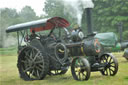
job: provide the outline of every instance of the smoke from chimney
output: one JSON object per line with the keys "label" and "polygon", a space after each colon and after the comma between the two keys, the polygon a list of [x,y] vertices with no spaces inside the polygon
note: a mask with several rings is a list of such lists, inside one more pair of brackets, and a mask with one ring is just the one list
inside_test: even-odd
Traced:
{"label": "smoke from chimney", "polygon": [[92,0],[63,0],[64,4],[65,9],[64,7],[65,11],[64,9],[65,13],[69,13],[71,16],[72,17],[75,19],[77,19],[77,23],[80,27],[81,25],[81,21],[82,17],[83,9],[88,8],[94,8],[94,4],[93,4]]}

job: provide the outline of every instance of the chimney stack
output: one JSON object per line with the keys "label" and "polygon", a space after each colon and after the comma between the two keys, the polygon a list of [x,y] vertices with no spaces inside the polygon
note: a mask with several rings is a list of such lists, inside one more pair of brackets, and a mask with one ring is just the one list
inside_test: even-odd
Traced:
{"label": "chimney stack", "polygon": [[86,9],[86,13],[87,25],[88,32],[89,36],[91,34],[93,34],[92,23],[92,8],[86,8],[85,11]]}

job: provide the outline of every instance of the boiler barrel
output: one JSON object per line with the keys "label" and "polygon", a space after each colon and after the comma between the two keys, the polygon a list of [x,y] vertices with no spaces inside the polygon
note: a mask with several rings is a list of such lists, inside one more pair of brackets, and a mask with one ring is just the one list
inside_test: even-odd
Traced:
{"label": "boiler barrel", "polygon": [[95,56],[99,54],[101,50],[101,46],[99,42],[98,43],[98,39],[92,39],[88,40],[84,40],[84,46],[83,44],[84,52],[86,55],[87,56]]}
{"label": "boiler barrel", "polygon": [[99,54],[101,50],[101,46],[97,39],[92,38],[90,39],[84,39],[84,40],[80,42],[67,44],[66,47],[67,47],[69,51],[69,55],[72,56],[95,56]]}

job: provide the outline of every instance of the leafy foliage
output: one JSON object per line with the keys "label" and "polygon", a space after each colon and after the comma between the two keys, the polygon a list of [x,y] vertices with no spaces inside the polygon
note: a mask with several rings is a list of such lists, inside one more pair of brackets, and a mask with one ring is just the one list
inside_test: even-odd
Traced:
{"label": "leafy foliage", "polygon": [[128,31],[125,31],[123,34],[123,38],[124,40],[128,40]]}
{"label": "leafy foliage", "polygon": [[36,14],[32,8],[28,6],[26,6],[20,11],[22,12],[17,12],[16,9],[6,8],[1,8],[0,11],[0,40],[1,44],[0,42],[0,47],[5,47],[5,41],[7,44],[8,42],[6,42],[6,41],[9,35],[14,36],[15,38],[16,34],[17,33],[6,34],[6,32],[5,31],[8,26],[21,23],[24,22],[35,20],[40,18],[37,16],[36,15]]}
{"label": "leafy foliage", "polygon": [[[71,16],[70,13],[65,11],[66,9],[65,10],[66,6],[65,8],[63,0],[46,0],[44,9],[43,9],[47,15],[47,17],[56,17],[56,16],[65,18],[67,20],[71,23],[71,26],[75,25],[73,24],[77,22],[76,19]],[[71,8],[71,10],[72,10],[72,9]]]}
{"label": "leafy foliage", "polygon": [[128,22],[128,15],[127,17],[128,11],[125,10],[128,10],[128,1],[126,0],[96,0],[94,1],[95,5],[95,8],[93,10],[93,14],[95,29],[99,32],[104,32],[109,31],[116,32],[117,28],[117,24],[120,22],[123,22],[124,26],[124,29],[127,30],[128,30],[127,28],[128,24],[127,26]]}
{"label": "leafy foliage", "polygon": [[25,6],[20,12],[19,14],[21,22],[25,22],[39,19],[36,15],[36,14],[33,9],[29,6]]}

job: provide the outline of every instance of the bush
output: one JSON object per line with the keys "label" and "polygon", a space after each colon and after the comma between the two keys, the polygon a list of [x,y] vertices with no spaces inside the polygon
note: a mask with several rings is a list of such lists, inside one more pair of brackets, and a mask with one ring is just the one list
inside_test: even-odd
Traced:
{"label": "bush", "polygon": [[124,31],[126,32],[123,32],[123,38],[124,40],[128,40],[128,31]]}

